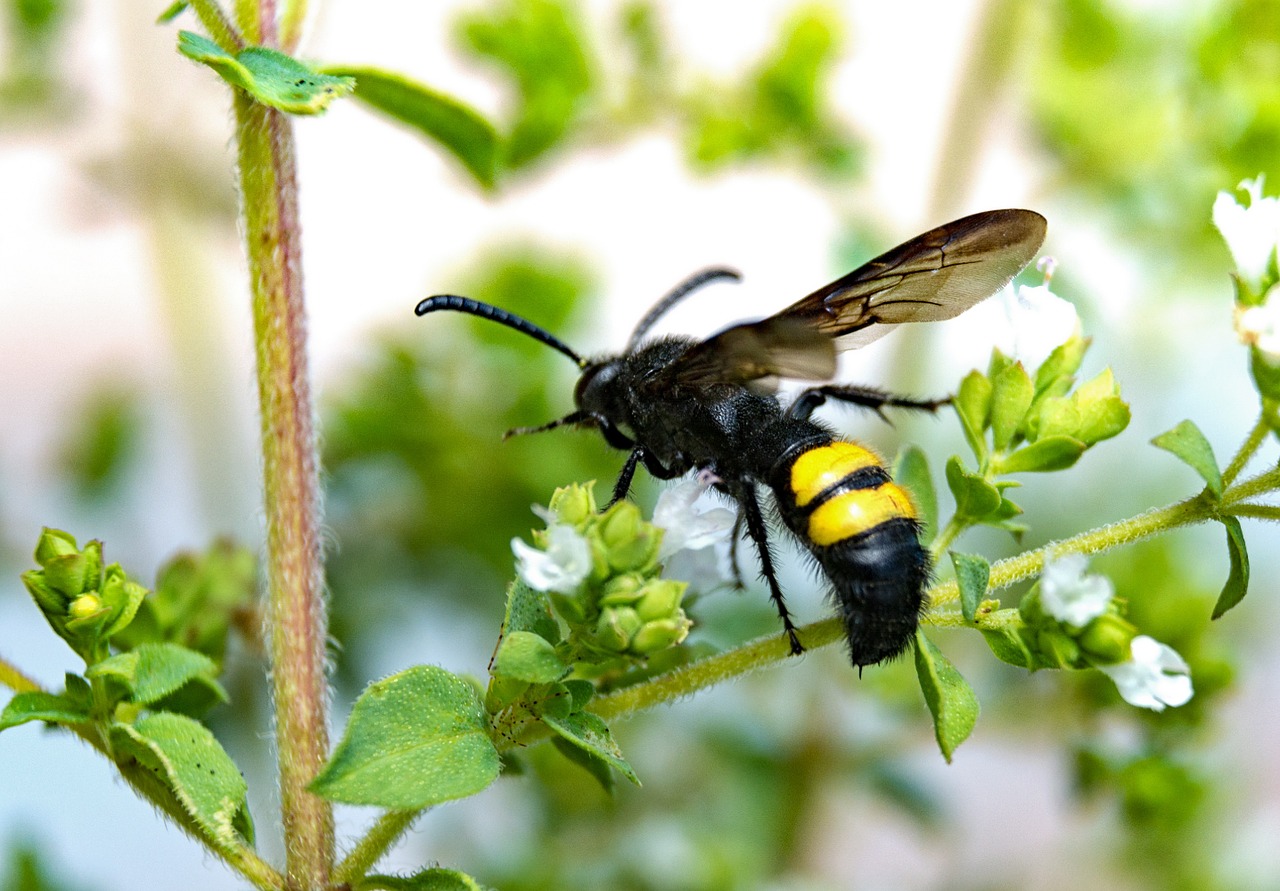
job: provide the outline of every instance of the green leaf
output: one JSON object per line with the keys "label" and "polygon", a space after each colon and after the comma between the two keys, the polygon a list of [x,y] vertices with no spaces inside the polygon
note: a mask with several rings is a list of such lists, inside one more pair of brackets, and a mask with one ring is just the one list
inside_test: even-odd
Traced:
{"label": "green leaf", "polygon": [[1033,384],[1021,362],[1013,362],[1002,369],[994,379],[991,398],[990,417],[993,447],[999,451],[1007,449],[1022,426],[1034,394]]}
{"label": "green leaf", "polygon": [[1015,666],[1029,669],[1033,667],[1034,659],[1018,628],[1005,626],[990,628],[985,627],[980,629],[985,641],[994,655],[1002,661]]}
{"label": "green leaf", "polygon": [[1069,389],[1070,382],[1078,371],[1092,339],[1074,335],[1054,349],[1037,370],[1035,382],[1035,393],[1038,398],[1060,382],[1065,381]]}
{"label": "green leaf", "polygon": [[216,682],[217,666],[209,657],[176,644],[162,643],[158,644],[142,644],[132,651],[115,655],[92,666],[85,672],[87,677],[112,677],[129,691],[131,701],[143,705],[153,704],[170,695],[197,678],[202,678],[220,692],[222,701],[226,701],[226,694]]}
{"label": "green leaf", "polygon": [[186,716],[157,712],[145,716],[134,724],[114,723],[110,729],[111,741],[117,760],[129,755],[162,779],[193,820],[225,848],[239,847],[248,838],[247,789],[243,776],[212,733],[200,723]]}
{"label": "green leaf", "polygon": [[552,737],[552,743],[567,759],[581,767],[591,775],[606,793],[612,796],[615,788],[615,775],[609,762],[561,736]]}
{"label": "green leaf", "polygon": [[1051,435],[1021,448],[996,462],[996,471],[1002,474],[1025,472],[1049,472],[1065,469],[1074,465],[1087,448],[1084,442],[1066,435]]}
{"label": "green leaf", "polygon": [[1211,446],[1197,426],[1191,420],[1184,420],[1170,430],[1159,435],[1151,440],[1152,444],[1173,454],[1194,470],[1206,483],[1210,491],[1216,496],[1221,497],[1223,489],[1223,484],[1220,470]]}
{"label": "green leaf", "polygon": [[510,585],[502,630],[504,634],[520,631],[530,632],[554,644],[560,641],[560,629],[552,613],[550,601],[546,592],[535,590],[522,581],[518,580]]}
{"label": "green leaf", "polygon": [[895,481],[910,492],[920,520],[924,527],[922,538],[926,543],[937,530],[937,496],[933,484],[926,455],[918,446],[907,446],[900,451],[894,463],[892,476]]}
{"label": "green leaf", "polygon": [[397,73],[364,66],[325,65],[318,69],[325,74],[355,79],[354,97],[418,131],[453,155],[486,190],[494,187],[498,171],[500,139],[493,125],[480,113],[466,104]]}
{"label": "green leaf", "polygon": [[186,0],[176,0],[157,17],[156,24],[166,24],[177,18],[190,5]]}
{"label": "green leaf", "polygon": [[357,880],[351,886],[354,891],[490,891],[487,887],[480,884],[472,877],[460,871],[437,867],[424,870],[409,876],[370,875]]}
{"label": "green leaf", "polygon": [[354,804],[368,804],[397,809],[414,810],[477,793],[492,783],[499,773],[499,756],[489,737],[486,715],[473,686],[465,680],[436,666],[418,666],[370,685],[355,703],[346,731],[328,764],[310,786],[313,792],[329,799]]}
{"label": "green leaf", "polygon": [[947,481],[956,502],[956,518],[965,521],[979,520],[998,508],[1002,500],[1001,492],[981,476],[971,473],[964,468],[958,456],[953,456],[948,459],[945,470]]}
{"label": "green leaf", "polygon": [[1230,564],[1229,576],[1217,600],[1212,615],[1213,620],[1219,618],[1239,603],[1247,593],[1250,572],[1249,561],[1245,540],[1239,520],[1232,516],[1226,516],[1221,519],[1227,531],[1227,541]]}
{"label": "green leaf", "polygon": [[990,573],[990,564],[983,557],[950,551],[949,554],[955,570],[960,594],[962,612],[966,621],[973,622],[978,608],[988,588]]}
{"label": "green leaf", "polygon": [[965,437],[974,455],[981,459],[986,453],[986,444],[984,432],[989,424],[992,399],[992,385],[990,380],[974,369],[963,379],[953,402],[953,406],[960,420]]}
{"label": "green leaf", "polygon": [[559,719],[545,714],[541,719],[565,740],[594,756],[602,759],[634,784],[640,785],[638,778],[613,739],[609,728],[601,718],[589,712],[578,712]]}
{"label": "green leaf", "polygon": [[89,711],[85,704],[67,695],[38,691],[17,693],[5,706],[0,715],[0,731],[33,721],[41,721],[64,725],[73,725],[85,723],[90,720]]}
{"label": "green leaf", "polygon": [[354,79],[323,74],[287,54],[266,47],[250,46],[232,55],[207,38],[192,32],[180,31],[178,47],[183,54],[214,69],[228,83],[245,91],[257,102],[293,114],[309,115],[323,112],[333,100],[351,92],[355,87]]}
{"label": "green leaf", "polygon": [[915,665],[923,694],[934,721],[936,738],[945,759],[950,763],[955,750],[973,731],[979,712],[979,705],[972,689],[941,651],[928,640],[921,630],[916,630]]}

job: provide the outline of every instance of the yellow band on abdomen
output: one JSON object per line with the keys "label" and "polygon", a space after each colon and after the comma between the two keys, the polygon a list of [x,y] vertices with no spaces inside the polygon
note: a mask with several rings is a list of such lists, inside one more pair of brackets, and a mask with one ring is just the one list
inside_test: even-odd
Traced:
{"label": "yellow band on abdomen", "polygon": [[879,458],[869,450],[852,442],[837,441],[811,449],[800,455],[792,466],[790,484],[797,507],[804,507],[830,487],[858,470],[869,467],[882,466]]}
{"label": "yellow band on abdomen", "polygon": [[907,493],[894,483],[888,482],[876,488],[851,490],[841,493],[818,506],[809,518],[808,541],[819,546],[828,546],[870,530],[889,520],[897,518],[916,519],[916,511]]}

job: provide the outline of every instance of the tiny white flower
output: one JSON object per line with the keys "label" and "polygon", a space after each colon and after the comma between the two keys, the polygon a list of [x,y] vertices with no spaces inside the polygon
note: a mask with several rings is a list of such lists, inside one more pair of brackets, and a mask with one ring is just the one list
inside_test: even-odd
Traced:
{"label": "tiny white flower", "polygon": [[729,540],[736,516],[734,511],[724,508],[696,509],[695,504],[710,486],[709,482],[689,479],[667,488],[659,497],[653,513],[652,524],[665,530],[658,558],[662,560],[681,550],[700,550]]}
{"label": "tiny white flower", "polygon": [[1115,683],[1122,697],[1132,705],[1161,712],[1166,706],[1178,707],[1189,701],[1193,694],[1189,665],[1176,651],[1148,636],[1140,635],[1131,641],[1131,660],[1124,662],[1100,667]]}
{"label": "tiny white flower", "polygon": [[1257,347],[1273,364],[1280,363],[1280,284],[1270,288],[1261,306],[1237,307],[1235,318],[1235,329],[1240,340],[1244,344]]}
{"label": "tiny white flower", "polygon": [[1109,579],[1104,576],[1084,573],[1088,561],[1082,554],[1069,554],[1057,557],[1048,554],[1040,577],[1040,597],[1045,610],[1059,622],[1077,628],[1082,628],[1092,620],[1105,612],[1114,595],[1114,590]]}
{"label": "tiny white flower", "polygon": [[591,572],[592,566],[591,548],[587,540],[571,527],[563,524],[553,524],[547,528],[547,546],[545,551],[530,546],[517,537],[512,540],[512,549],[517,559],[517,573],[531,587],[537,590],[573,594]]}
{"label": "tiny white flower", "polygon": [[1039,366],[1055,348],[1079,332],[1080,326],[1079,316],[1074,304],[1054,294],[1049,287],[1056,262],[1047,256],[1036,265],[1044,274],[1044,283],[1032,286],[1009,284],[1001,293],[1001,299],[1012,334],[1012,354],[1026,365]]}
{"label": "tiny white flower", "polygon": [[1265,276],[1272,254],[1280,243],[1280,200],[1273,196],[1263,197],[1263,176],[1241,182],[1237,189],[1247,192],[1250,199],[1247,207],[1237,202],[1230,192],[1219,192],[1212,209],[1212,220],[1226,242],[1241,277],[1256,287]]}

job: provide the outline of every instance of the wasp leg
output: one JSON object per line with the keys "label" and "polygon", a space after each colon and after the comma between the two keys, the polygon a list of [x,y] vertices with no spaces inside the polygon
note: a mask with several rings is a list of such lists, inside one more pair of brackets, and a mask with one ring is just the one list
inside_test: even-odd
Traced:
{"label": "wasp leg", "polygon": [[593,419],[591,415],[584,411],[578,410],[558,419],[539,426],[513,428],[504,434],[503,439],[508,439],[515,436],[539,433],[556,429],[560,427],[579,424]]}
{"label": "wasp leg", "polygon": [[730,551],[729,555],[733,578],[734,587],[738,590],[743,590],[746,586],[742,576],[738,555],[738,551],[744,520],[744,511],[740,508],[737,513],[731,535]]}
{"label": "wasp leg", "polygon": [[829,398],[870,409],[888,423],[882,409],[886,406],[933,412],[951,402],[951,396],[933,400],[917,400],[899,397],[871,387],[848,385],[825,385],[804,390],[790,406],[788,413],[791,417],[805,420]]}
{"label": "wasp leg", "polygon": [[789,639],[791,654],[798,655],[804,651],[789,614],[774,570],[771,551],[767,536],[767,529],[760,508],[754,485],[748,482],[744,482],[734,487],[734,495],[740,503],[749,536],[756,545],[760,560],[762,573],[769,586],[770,594]]}
{"label": "wasp leg", "polygon": [[631,443],[631,450],[615,484],[612,496],[606,508],[627,497],[638,465],[641,461],[650,474],[661,480],[669,480],[681,475],[682,471],[669,469],[660,463],[650,452],[640,445]]}

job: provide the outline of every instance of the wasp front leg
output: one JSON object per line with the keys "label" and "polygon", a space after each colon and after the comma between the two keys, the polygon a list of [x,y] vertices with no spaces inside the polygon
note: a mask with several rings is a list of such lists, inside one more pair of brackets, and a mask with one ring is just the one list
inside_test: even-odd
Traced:
{"label": "wasp front leg", "polygon": [[916,400],[895,396],[875,388],[851,385],[825,385],[804,390],[789,407],[788,414],[793,418],[807,420],[817,408],[830,399],[848,403],[872,410],[883,419],[889,422],[882,409],[886,406],[922,411],[934,412],[940,407],[950,404],[951,396],[933,400]]}
{"label": "wasp front leg", "polygon": [[660,480],[669,480],[681,475],[683,470],[667,468],[650,452],[641,445],[633,443],[626,461],[616,481],[610,501],[606,508],[627,497],[638,465],[642,462],[651,475]]}

